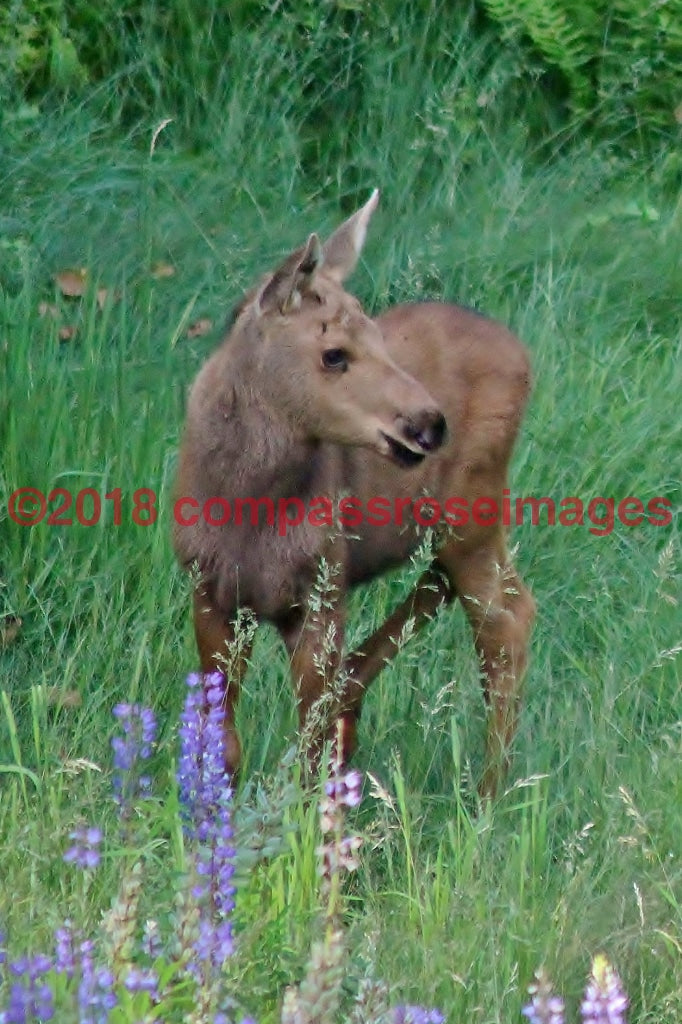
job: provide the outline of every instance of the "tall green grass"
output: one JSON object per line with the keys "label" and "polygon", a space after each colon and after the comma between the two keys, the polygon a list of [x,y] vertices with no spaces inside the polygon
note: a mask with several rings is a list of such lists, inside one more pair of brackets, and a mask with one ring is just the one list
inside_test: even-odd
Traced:
{"label": "tall green grass", "polygon": [[[515,70],[464,28],[437,61],[415,48],[367,50],[360,95],[341,77],[326,79],[318,47],[292,60],[252,34],[237,43],[220,88],[207,97],[201,125],[189,125],[178,105],[124,130],[116,116],[116,86],[104,87],[93,101],[9,122],[0,185],[0,616],[20,616],[23,626],[0,650],[0,920],[15,951],[43,948],[62,917],[77,912],[94,926],[116,887],[116,856],[87,892],[66,872],[60,857],[75,821],[98,818],[113,835],[115,815],[108,799],[110,710],[119,699],[153,704],[163,725],[155,766],[157,790],[169,792],[183,675],[195,666],[187,583],[175,566],[169,540],[170,492],[186,389],[243,289],[312,230],[329,231],[377,185],[383,198],[352,288],[369,309],[429,297],[455,299],[501,317],[525,339],[532,354],[536,386],[512,469],[515,495],[668,497],[676,510],[672,526],[622,526],[601,538],[587,528],[523,524],[512,532],[519,566],[539,602],[539,614],[509,790],[489,809],[478,806],[474,788],[481,766],[484,711],[473,648],[460,609],[447,609],[384,670],[366,699],[357,764],[374,779],[357,821],[367,836],[361,867],[350,888],[347,921],[355,978],[370,964],[400,999],[446,1009],[450,1020],[516,1020],[525,986],[542,960],[575,1004],[591,953],[603,948],[617,965],[632,997],[631,1022],[679,1020],[682,987],[680,873],[680,449],[680,209],[665,156],[645,167],[579,140],[567,150],[534,144],[540,98],[515,89]],[[275,1020],[283,987],[303,973],[315,903],[315,815],[299,790],[282,811],[289,825],[285,848],[244,878],[236,909],[242,952],[238,978],[259,1021]],[[238,715],[245,742],[245,774],[272,777],[293,736],[295,716],[284,653],[266,627],[258,638]],[[123,523],[115,527],[109,503],[96,527],[19,527],[7,516],[9,494],[20,487],[122,490]],[[356,643],[406,591],[417,568],[408,568],[353,595],[348,643]],[[168,862],[175,842],[162,801],[146,847],[149,913],[171,890]],[[84,265],[91,282],[82,300],[61,298],[50,275]],[[132,493],[141,486],[157,492],[158,521],[147,527],[132,522]],[[216,325],[207,337],[188,338],[187,327],[204,315]],[[150,270],[161,261],[175,266],[175,276],[155,279]],[[335,116],[319,120],[321,96],[333,96]],[[247,818],[254,796],[248,787],[236,800]],[[60,323],[78,327],[72,340],[58,341]],[[41,302],[57,304],[59,320],[40,315]],[[149,148],[162,114],[174,118]],[[109,290],[101,310],[97,288]]]}

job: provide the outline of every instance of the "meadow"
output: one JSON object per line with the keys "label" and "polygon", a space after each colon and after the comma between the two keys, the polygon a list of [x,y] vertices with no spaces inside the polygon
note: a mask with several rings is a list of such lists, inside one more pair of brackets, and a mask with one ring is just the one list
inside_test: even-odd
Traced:
{"label": "meadow", "polygon": [[[366,979],[384,980],[391,1003],[439,1008],[449,1022],[517,1022],[534,970],[544,964],[574,1017],[593,955],[602,951],[617,969],[630,996],[629,1024],[678,1022],[682,1014],[682,687],[681,582],[682,210],[679,137],[648,146],[576,123],[560,131],[557,109],[516,54],[463,18],[455,35],[409,22],[409,10],[395,38],[363,51],[363,80],[353,78],[352,39],[292,50],[268,32],[237,32],[218,79],[174,80],[173,100],[156,100],[131,116],[124,72],[79,97],[43,104],[26,101],[4,110],[0,190],[0,926],[10,959],[50,950],[64,920],[95,936],[131,865],[140,860],[143,879],[135,928],[151,918],[172,934],[179,877],[187,857],[178,811],[178,728],[187,674],[196,669],[187,581],[174,562],[170,541],[173,475],[187,388],[243,292],[314,229],[324,236],[379,186],[382,196],[360,265],[347,287],[373,312],[399,301],[445,298],[475,307],[509,324],[530,348],[535,385],[511,471],[513,495],[670,502],[666,521],[602,527],[525,522],[511,531],[518,566],[539,604],[520,725],[507,787],[490,806],[478,802],[484,716],[476,659],[461,608],[444,610],[381,674],[366,697],[355,766],[363,775],[363,802],[347,811],[343,826],[364,836],[356,870],[342,880],[346,953],[337,1019],[349,1019]],[[229,1019],[280,1020],[283,991],[303,978],[328,900],[318,874],[319,810],[302,785],[295,751],[295,711],[285,655],[273,631],[260,628],[237,718],[244,741],[244,777],[231,802],[236,845],[235,952],[226,962],[224,983],[237,1001]],[[151,793],[135,806],[133,827],[123,828],[112,792],[114,707],[123,702],[153,708],[160,730],[150,761]],[[10,495],[22,487],[95,491],[102,505],[96,523],[22,526],[10,516]],[[348,641],[352,647],[403,597],[420,571],[417,562],[353,594]],[[86,824],[103,831],[102,864],[85,872],[62,860],[72,832]],[[189,1019],[182,999],[156,1009],[146,997],[112,1013],[112,1022]],[[135,522],[133,494],[142,487],[154,493],[154,522]]]}

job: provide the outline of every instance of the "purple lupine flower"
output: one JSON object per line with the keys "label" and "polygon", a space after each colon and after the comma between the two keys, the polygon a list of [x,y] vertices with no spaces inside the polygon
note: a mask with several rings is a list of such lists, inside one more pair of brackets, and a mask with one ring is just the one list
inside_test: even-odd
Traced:
{"label": "purple lupine flower", "polygon": [[112,971],[105,967],[96,968],[93,957],[94,943],[90,940],[85,940],[79,947],[80,982],[78,992],[79,1024],[107,1024],[111,1011],[117,1004],[118,1000],[113,990],[115,979]]}
{"label": "purple lupine flower", "polygon": [[350,807],[358,807],[361,801],[362,774],[356,770],[351,770],[344,775],[329,779],[325,785],[325,792],[328,798],[337,805],[341,804]]}
{"label": "purple lupine flower", "polygon": [[225,712],[223,705],[225,682],[223,674],[216,672],[204,676],[194,673],[187,678],[187,693],[179,731],[181,750],[177,774],[187,834],[191,837],[196,835],[201,839],[207,824],[213,817],[229,786],[225,766],[225,743],[223,727]]}
{"label": "purple lupine flower", "polygon": [[434,1008],[430,1009],[415,1005],[401,1005],[394,1008],[392,1012],[392,1024],[444,1024],[445,1018],[443,1014],[438,1010]]}
{"label": "purple lupine flower", "polygon": [[69,837],[74,841],[72,846],[67,850],[63,857],[64,861],[85,869],[94,869],[99,865],[101,857],[99,847],[102,840],[102,833],[100,829],[93,827],[83,827],[69,833]]}
{"label": "purple lupine flower", "polygon": [[343,775],[336,773],[325,783],[325,794],[319,805],[320,829],[325,837],[329,837],[327,842],[317,848],[319,863],[318,873],[328,883],[335,874],[343,870],[354,871],[358,866],[357,854],[362,844],[361,838],[355,835],[347,837],[343,837],[344,821],[344,807],[357,807],[361,801],[362,774],[354,770]]}
{"label": "purple lupine flower", "polygon": [[617,973],[602,953],[593,958],[591,974],[580,1009],[583,1024],[625,1024],[625,1012],[628,1006],[628,998]]}
{"label": "purple lupine flower", "polygon": [[52,990],[45,981],[45,974],[51,970],[52,964],[49,958],[43,955],[24,957],[9,964],[9,971],[17,980],[10,985],[9,1000],[3,1015],[3,1024],[26,1024],[34,1019],[43,1022],[50,1021],[54,1015],[54,998]]}
{"label": "purple lupine flower", "polygon": [[55,961],[54,965],[57,972],[64,973],[69,979],[73,977],[76,967],[76,948],[74,935],[70,920],[66,920],[62,926],[55,931]]}
{"label": "purple lupine flower", "polygon": [[343,824],[343,807],[357,807],[361,801],[362,774],[353,769],[344,775],[335,774],[325,783],[325,794],[319,806],[320,820],[320,827],[323,834],[332,833]]}
{"label": "purple lupine flower", "polygon": [[234,872],[230,800],[232,793],[225,767],[224,707],[223,702],[225,681],[222,673],[213,673],[203,677],[194,673],[187,678],[188,687],[180,728],[181,749],[177,774],[186,835],[193,844],[193,867],[197,878],[191,892],[199,907],[199,932],[195,947],[197,960],[219,970],[233,951],[232,925],[229,917],[234,906],[232,879]]}
{"label": "purple lupine flower", "polygon": [[50,970],[52,966],[50,958],[43,954],[39,954],[33,957],[23,957],[11,963],[9,968],[11,973],[18,977],[27,976],[30,980],[35,981]]}
{"label": "purple lupine flower", "polygon": [[117,1005],[118,1000],[113,991],[115,980],[113,972],[107,967],[96,967],[93,959],[94,942],[89,940],[78,943],[71,922],[67,920],[55,933],[55,954],[54,967],[56,971],[65,973],[69,980],[78,974],[78,996],[79,1024],[106,1024],[109,1019],[109,1011]]}
{"label": "purple lupine flower", "polygon": [[126,989],[131,992],[148,992],[154,1000],[158,1001],[159,997],[159,993],[158,988],[159,980],[156,972],[150,969],[146,969],[133,966],[127,972],[124,983]]}
{"label": "purple lupine flower", "polygon": [[123,735],[113,737],[111,743],[114,754],[114,799],[125,815],[129,814],[135,799],[149,791],[151,784],[150,777],[142,773],[142,765],[150,757],[156,736],[156,720],[153,711],[138,704],[121,703],[114,707],[113,714],[122,727]]}
{"label": "purple lupine flower", "polygon": [[522,1014],[528,1018],[529,1024],[564,1024],[564,1012],[565,1008],[563,999],[553,993],[551,982],[543,968],[535,972],[535,981],[529,986],[528,991],[531,998],[530,1002],[522,1008]]}
{"label": "purple lupine flower", "polygon": [[44,985],[13,983],[10,987],[7,1007],[0,1017],[4,1024],[26,1024],[32,1020],[49,1021],[54,1017],[54,1001],[52,992],[48,985]]}

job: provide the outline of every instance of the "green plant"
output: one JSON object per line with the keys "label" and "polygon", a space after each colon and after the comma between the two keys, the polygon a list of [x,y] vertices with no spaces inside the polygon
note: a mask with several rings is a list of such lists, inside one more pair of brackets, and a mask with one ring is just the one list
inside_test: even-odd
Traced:
{"label": "green plant", "polygon": [[527,38],[549,67],[559,70],[566,82],[572,110],[579,116],[596,115],[599,124],[613,133],[639,131],[642,137],[650,139],[660,133],[670,134],[680,120],[679,107],[682,90],[682,3],[678,0],[663,4],[642,5],[636,0],[623,0],[575,3],[564,0],[484,0],[485,7],[501,25],[504,33],[517,39]]}

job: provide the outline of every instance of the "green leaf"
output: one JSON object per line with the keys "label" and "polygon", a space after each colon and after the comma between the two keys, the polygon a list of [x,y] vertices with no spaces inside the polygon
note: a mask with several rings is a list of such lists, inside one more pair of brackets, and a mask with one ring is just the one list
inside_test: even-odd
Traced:
{"label": "green leaf", "polygon": [[71,40],[52,25],[50,29],[50,57],[49,70],[51,84],[60,90],[64,91],[81,86],[87,82],[88,76],[86,69],[80,61],[75,46]]}

